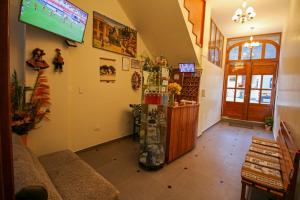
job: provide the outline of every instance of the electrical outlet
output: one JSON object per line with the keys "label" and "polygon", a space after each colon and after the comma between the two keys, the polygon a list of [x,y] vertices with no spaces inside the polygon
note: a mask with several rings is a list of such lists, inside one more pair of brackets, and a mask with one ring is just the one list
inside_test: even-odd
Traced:
{"label": "electrical outlet", "polygon": [[93,129],[95,132],[100,132],[102,130],[98,127],[97,127]]}
{"label": "electrical outlet", "polygon": [[201,92],[201,97],[206,97],[205,90],[206,89],[202,89]]}
{"label": "electrical outlet", "polygon": [[84,92],[82,87],[78,87],[78,94],[83,94]]}

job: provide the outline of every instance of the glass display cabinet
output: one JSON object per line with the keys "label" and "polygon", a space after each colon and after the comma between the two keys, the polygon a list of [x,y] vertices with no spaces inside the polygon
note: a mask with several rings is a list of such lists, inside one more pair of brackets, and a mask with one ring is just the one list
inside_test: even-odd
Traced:
{"label": "glass display cabinet", "polygon": [[143,167],[150,170],[155,170],[160,168],[164,166],[165,160],[165,149],[167,129],[167,117],[168,95],[169,67],[167,66],[167,62],[165,58],[159,57],[154,65],[148,58],[145,62],[142,72],[143,76],[142,93],[142,112],[140,132],[140,143],[139,164]]}

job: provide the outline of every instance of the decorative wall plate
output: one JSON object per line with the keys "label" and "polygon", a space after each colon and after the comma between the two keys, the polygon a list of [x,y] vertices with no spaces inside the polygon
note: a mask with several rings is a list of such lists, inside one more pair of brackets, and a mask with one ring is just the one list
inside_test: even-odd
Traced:
{"label": "decorative wall plate", "polygon": [[132,87],[134,90],[138,90],[140,88],[141,84],[141,76],[138,72],[134,72],[131,78],[131,81]]}

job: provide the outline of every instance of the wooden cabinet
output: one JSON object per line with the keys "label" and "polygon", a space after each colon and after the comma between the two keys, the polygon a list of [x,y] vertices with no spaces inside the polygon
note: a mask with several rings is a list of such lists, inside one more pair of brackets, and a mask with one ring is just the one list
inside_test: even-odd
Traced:
{"label": "wooden cabinet", "polygon": [[174,160],[193,149],[195,145],[197,135],[198,123],[198,118],[199,104],[195,105],[188,105],[173,107],[168,107],[168,130],[166,144],[166,162],[170,162]]}

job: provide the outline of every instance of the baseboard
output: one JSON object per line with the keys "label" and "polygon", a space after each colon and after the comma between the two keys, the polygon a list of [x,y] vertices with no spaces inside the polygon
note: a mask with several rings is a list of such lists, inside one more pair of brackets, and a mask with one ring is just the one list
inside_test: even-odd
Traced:
{"label": "baseboard", "polygon": [[107,141],[103,143],[94,145],[80,150],[74,152],[77,153],[88,151],[95,148],[103,146],[109,144],[117,142],[126,138],[132,137],[132,134],[128,135],[122,136],[121,137],[111,140]]}
{"label": "baseboard", "polygon": [[206,132],[210,129],[212,128],[222,121],[221,119],[219,120],[207,128],[202,131],[202,132],[203,133],[196,137],[199,138]]}
{"label": "baseboard", "polygon": [[251,121],[236,119],[231,118],[222,116],[221,121],[228,122],[232,122],[245,123],[250,124],[257,127],[262,127],[263,129],[264,125],[264,122]]}

